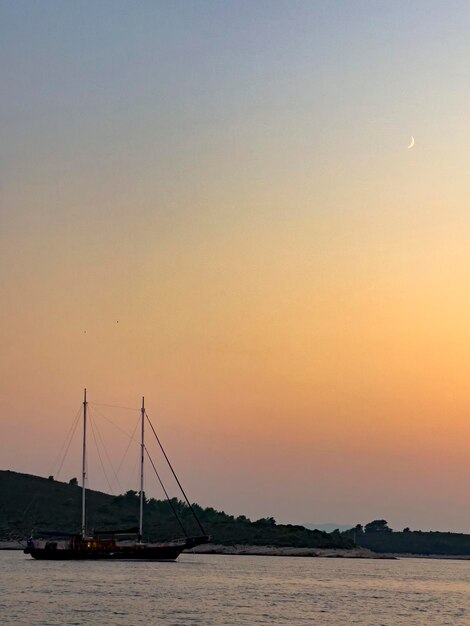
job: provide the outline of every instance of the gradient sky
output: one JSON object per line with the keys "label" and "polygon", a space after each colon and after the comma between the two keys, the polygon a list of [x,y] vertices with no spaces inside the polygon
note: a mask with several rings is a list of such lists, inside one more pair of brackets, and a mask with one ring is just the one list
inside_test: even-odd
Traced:
{"label": "gradient sky", "polygon": [[[0,198],[0,398],[0,468],[48,476],[87,386],[90,401],[139,407],[142,395],[193,501],[254,518],[273,515],[278,521],[358,523],[384,516],[392,527],[470,531],[469,483],[470,479],[470,122],[470,4],[466,1],[212,1],[1,1]],[[80,472],[80,442],[77,434],[59,478],[66,480]],[[103,428],[111,459],[117,466],[126,443]],[[99,462],[90,452],[90,487],[108,490]],[[131,432],[138,413],[107,410],[106,415]],[[130,463],[121,488],[137,488],[135,463]],[[161,496],[154,480],[147,486],[148,495]],[[417,146],[406,150],[413,134]]]}

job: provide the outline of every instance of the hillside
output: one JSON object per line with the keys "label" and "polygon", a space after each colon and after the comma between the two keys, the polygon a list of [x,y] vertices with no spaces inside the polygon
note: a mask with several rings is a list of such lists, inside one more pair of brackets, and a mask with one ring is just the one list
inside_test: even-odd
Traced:
{"label": "hillside", "polygon": [[359,525],[346,533],[360,546],[379,553],[455,556],[470,556],[470,534],[443,532],[434,531],[426,532],[419,530],[413,531],[407,528],[402,531],[396,531],[390,528],[385,520],[375,520],[364,527]]}
{"label": "hillside", "polygon": [[409,531],[405,532],[395,532],[387,534],[375,533],[367,533],[362,535],[357,538],[357,542],[360,546],[379,553],[411,554],[428,555],[470,555],[470,535],[445,532],[438,532]]}
{"label": "hillside", "polygon": [[[77,485],[65,483],[45,478],[8,471],[0,471],[0,540],[7,540],[13,537],[28,537],[32,529],[61,531],[73,533],[79,531],[81,516],[81,488]],[[321,548],[351,548],[354,544],[353,540],[338,533],[327,533],[298,526],[277,524],[272,518],[263,519],[252,522],[244,516],[235,517],[212,509],[193,505],[207,533],[211,535],[215,543],[226,545],[242,544]],[[87,523],[89,529],[103,530],[117,528],[128,528],[136,525],[138,519],[139,497],[133,490],[117,497],[94,491],[87,491]],[[168,502],[150,498],[145,504],[144,513],[145,532],[144,539],[151,541],[172,539],[182,535]],[[201,534],[187,505],[174,498],[172,502],[188,534]]]}

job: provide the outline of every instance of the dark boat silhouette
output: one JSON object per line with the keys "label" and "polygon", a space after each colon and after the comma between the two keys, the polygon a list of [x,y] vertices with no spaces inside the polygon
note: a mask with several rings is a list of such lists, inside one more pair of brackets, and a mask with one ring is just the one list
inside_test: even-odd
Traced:
{"label": "dark boat silhouette", "polygon": [[[139,527],[121,530],[86,532],[86,465],[87,401],[85,388],[83,406],[82,512],[81,534],[72,534],[54,531],[41,532],[29,538],[24,553],[40,560],[109,560],[146,561],[150,560],[173,561],[178,558],[182,551],[208,542],[210,538],[205,532],[178,479],[158,437],[146,413],[143,398],[141,410],[140,503]],[[148,453],[144,443],[144,433],[145,417],[149,423],[166,460],[201,531],[201,535],[185,537],[162,543],[146,543],[142,542],[143,534],[144,474],[144,454]],[[184,528],[173,510],[184,533]]]}

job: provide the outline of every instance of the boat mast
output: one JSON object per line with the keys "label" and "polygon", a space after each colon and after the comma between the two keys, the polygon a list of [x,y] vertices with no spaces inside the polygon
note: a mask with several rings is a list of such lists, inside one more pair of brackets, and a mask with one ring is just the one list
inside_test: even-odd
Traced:
{"label": "boat mast", "polygon": [[83,413],[83,446],[82,469],[82,514],[81,535],[84,539],[86,535],[86,490],[85,486],[86,478],[86,437],[87,415],[87,404],[86,387],[84,390]]}
{"label": "boat mast", "polygon": [[143,532],[143,516],[144,494],[144,453],[145,449],[144,442],[144,432],[145,412],[144,397],[142,397],[141,418],[141,449],[140,472],[140,504],[139,527],[139,534],[138,538],[139,542],[142,542]]}

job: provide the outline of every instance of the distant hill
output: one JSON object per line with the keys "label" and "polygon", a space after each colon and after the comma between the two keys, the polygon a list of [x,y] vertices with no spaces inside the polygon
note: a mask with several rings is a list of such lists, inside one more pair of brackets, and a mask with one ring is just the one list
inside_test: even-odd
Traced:
{"label": "distant hill", "polygon": [[419,530],[414,531],[407,528],[400,532],[394,530],[388,527],[386,520],[375,520],[363,527],[359,525],[342,535],[348,535],[360,546],[379,553],[411,554],[424,555],[470,556],[470,534],[443,532],[434,531],[426,532]]}
{"label": "distant hill", "polygon": [[[73,533],[79,532],[81,517],[81,488],[77,485],[10,471],[0,471],[0,540],[29,536],[32,529],[60,531]],[[301,526],[277,524],[271,517],[251,522],[246,516],[235,517],[211,508],[203,508],[195,503],[193,506],[205,529],[212,537],[215,543],[227,545],[241,544],[323,548],[350,548],[354,546],[353,538],[335,533],[331,534],[318,530],[309,530]],[[119,496],[114,496],[100,492],[87,490],[87,525],[90,530],[106,530],[136,526],[138,520],[139,500],[137,492],[131,491]],[[144,505],[144,539],[150,541],[169,540],[183,535],[168,502],[151,498]],[[175,498],[171,501],[188,534],[201,534],[187,505]]]}
{"label": "distant hill", "polygon": [[456,555],[470,555],[470,535],[453,533],[437,532],[408,531],[410,532],[394,532],[390,534],[372,533],[366,533],[356,537],[357,544],[378,553],[392,553],[430,555],[445,555],[449,556]]}
{"label": "distant hill", "polygon": [[311,530],[319,530],[324,531],[330,533],[336,530],[343,532],[351,529],[355,525],[351,524],[347,525],[334,523],[335,522],[321,523],[319,524],[311,522],[312,523],[307,523],[303,524],[304,527]]}

